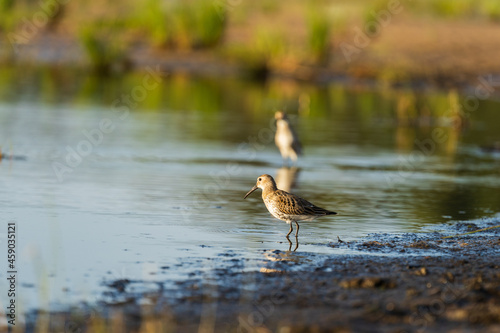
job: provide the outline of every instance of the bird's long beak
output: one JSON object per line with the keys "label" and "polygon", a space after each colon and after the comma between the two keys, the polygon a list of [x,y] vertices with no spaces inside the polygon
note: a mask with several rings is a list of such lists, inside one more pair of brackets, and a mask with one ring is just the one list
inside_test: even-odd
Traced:
{"label": "bird's long beak", "polygon": [[246,198],[247,197],[253,192],[258,189],[257,185],[255,185],[244,197],[245,200]]}

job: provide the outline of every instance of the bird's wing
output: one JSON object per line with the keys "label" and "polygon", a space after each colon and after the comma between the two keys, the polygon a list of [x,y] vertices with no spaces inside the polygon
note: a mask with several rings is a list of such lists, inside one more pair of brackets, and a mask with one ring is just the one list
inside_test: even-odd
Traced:
{"label": "bird's wing", "polygon": [[315,205],[300,197],[282,190],[278,190],[274,192],[275,200],[277,200],[279,204],[279,208],[282,213],[290,215],[324,215],[337,214],[328,210],[315,206]]}
{"label": "bird's wing", "polygon": [[293,142],[292,145],[293,150],[295,151],[297,155],[302,155],[302,146],[297,137]]}
{"label": "bird's wing", "polygon": [[297,155],[302,155],[302,146],[297,134],[293,127],[290,124],[289,126],[290,131],[292,134],[292,139],[293,137],[292,146],[293,150],[295,151]]}

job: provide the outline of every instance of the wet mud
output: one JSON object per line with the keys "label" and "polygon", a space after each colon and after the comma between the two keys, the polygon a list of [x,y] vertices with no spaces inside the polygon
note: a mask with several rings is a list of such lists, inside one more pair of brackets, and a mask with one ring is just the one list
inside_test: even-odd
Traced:
{"label": "wet mud", "polygon": [[500,332],[500,228],[449,238],[444,236],[456,235],[498,225],[497,219],[473,223],[460,223],[421,233],[387,234],[373,234],[361,240],[349,242],[341,241],[324,245],[336,249],[333,254],[314,254],[296,251],[264,250],[260,269],[249,271],[243,269],[242,259],[232,255],[220,258],[225,265],[211,269],[210,274],[193,272],[187,279],[169,284],[164,281],[147,282],[122,279],[107,283],[107,291],[96,305],[79,305],[68,311],[48,314],[32,313],[29,322],[36,323],[41,316],[47,316],[50,331],[83,332],[105,331],[130,332],[374,332]]}

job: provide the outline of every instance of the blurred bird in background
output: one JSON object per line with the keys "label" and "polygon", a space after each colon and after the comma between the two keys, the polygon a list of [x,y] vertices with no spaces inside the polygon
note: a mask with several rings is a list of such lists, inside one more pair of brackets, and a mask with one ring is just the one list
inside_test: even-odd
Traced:
{"label": "blurred bird in background", "polygon": [[298,158],[302,153],[302,147],[297,135],[291,126],[288,119],[287,115],[281,111],[277,111],[275,114],[277,128],[275,136],[275,144],[279,149],[283,159],[283,164],[288,163],[288,160],[291,160],[295,164]]}

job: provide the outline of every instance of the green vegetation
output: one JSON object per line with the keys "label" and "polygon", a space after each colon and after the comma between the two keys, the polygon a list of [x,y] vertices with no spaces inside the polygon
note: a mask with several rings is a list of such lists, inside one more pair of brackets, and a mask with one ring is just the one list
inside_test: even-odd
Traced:
{"label": "green vegetation", "polygon": [[488,18],[492,21],[500,22],[500,2],[495,0],[491,0],[487,1],[486,0],[481,3],[480,9],[483,15]]}
{"label": "green vegetation", "polygon": [[265,29],[261,29],[256,32],[254,37],[252,46],[250,52],[254,51],[252,56],[255,57],[258,61],[262,61],[268,64],[276,63],[280,61],[284,55],[286,51],[286,43],[283,36],[279,32]]}
{"label": "green vegetation", "polygon": [[464,0],[434,0],[429,2],[428,6],[431,10],[431,12],[441,16],[448,17],[457,17],[466,15],[470,15],[473,11],[474,8],[473,3],[478,1]]}
{"label": "green vegetation", "polygon": [[[436,0],[400,2],[401,14],[390,16],[387,22],[376,22],[389,10],[390,0],[357,0],[349,2],[338,0],[314,0],[310,1],[292,0],[285,2],[266,0],[255,2],[248,1],[204,0],[146,0],[142,2],[130,0],[115,2],[108,0],[89,2],[79,0],[48,6],[43,2],[28,1],[0,0],[0,33],[7,37],[16,35],[21,44],[29,43],[54,32],[56,36],[78,43],[82,46],[90,66],[100,73],[111,73],[129,68],[129,60],[136,60],[129,53],[139,45],[149,55],[153,54],[161,60],[163,56],[176,56],[198,52],[204,56],[209,55],[221,62],[232,60],[253,77],[266,78],[270,72],[291,74],[303,78],[314,78],[316,72],[326,69],[353,76],[374,78],[389,83],[402,81],[423,72],[420,67],[412,72],[408,69],[419,62],[412,59],[415,52],[408,51],[405,56],[398,48],[400,44],[384,44],[366,58],[364,67],[355,63],[359,55],[370,53],[393,23],[402,25],[413,20],[420,24],[422,16],[434,20],[451,19],[469,22],[500,22],[500,0]],[[0,55],[3,64],[15,59],[3,49]],[[402,55],[408,58],[387,63],[388,59]],[[441,70],[436,67],[428,70],[429,75]],[[382,65],[378,66],[377,58],[386,60]],[[341,47],[348,44],[348,56]]]}
{"label": "green vegetation", "polygon": [[[384,0],[377,0],[367,6],[363,13],[363,25],[367,27],[370,33],[376,36],[381,31],[377,31],[376,27],[381,24],[377,22],[377,18],[380,12],[387,12],[388,1]],[[376,25],[372,23],[377,23]]]}
{"label": "green vegetation", "polygon": [[8,11],[13,7],[14,1],[15,0],[0,0],[0,11],[3,12]]}
{"label": "green vegetation", "polygon": [[498,21],[500,18],[500,2],[495,0],[430,0],[426,1],[416,1],[411,3],[410,6],[413,10],[415,12],[419,14],[429,14],[441,17],[458,19],[459,18],[469,18],[482,19],[494,21]]}
{"label": "green vegetation", "polygon": [[114,32],[116,30],[102,23],[100,26],[96,25],[84,29],[79,33],[80,41],[94,71],[99,74],[108,74],[122,72],[127,69],[129,62],[127,58],[127,50],[126,43],[119,40]]}
{"label": "green vegetation", "polygon": [[215,6],[213,3],[201,0],[192,0],[188,1],[176,0],[166,2],[159,0],[147,0],[144,5],[141,3],[140,8],[137,9],[138,17],[132,19],[138,27],[146,27],[146,34],[150,35],[151,40],[156,46],[170,48],[186,49],[207,48],[216,46],[221,40],[225,29],[226,17],[225,7],[221,6]]}
{"label": "green vegetation", "polygon": [[14,6],[14,0],[0,0],[0,32],[8,33],[14,31],[16,26],[20,23],[23,16],[26,15],[26,9]]}
{"label": "green vegetation", "polygon": [[0,0],[0,32],[9,33],[24,28],[28,25],[30,31],[35,30],[50,30],[55,28],[64,14],[64,11],[66,4],[60,4],[57,2],[47,4],[35,2],[7,0]]}
{"label": "green vegetation", "polygon": [[249,45],[240,45],[236,47],[227,49],[227,53],[230,57],[234,58],[245,65],[246,74],[249,78],[258,80],[267,78],[272,68],[279,68],[282,64],[287,52],[288,45],[282,34],[278,31],[273,31],[269,29],[259,29],[254,34]]}
{"label": "green vegetation", "polygon": [[315,61],[322,63],[327,62],[329,53],[331,48],[331,23],[330,18],[325,10],[321,10],[316,6],[312,6],[307,16],[306,21],[308,37],[307,38],[309,49]]}

